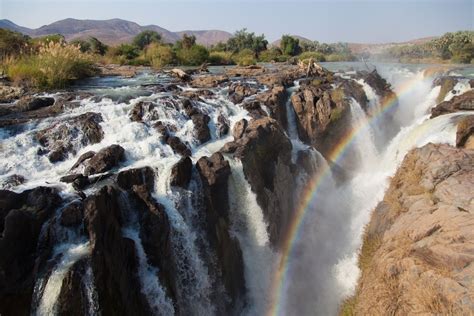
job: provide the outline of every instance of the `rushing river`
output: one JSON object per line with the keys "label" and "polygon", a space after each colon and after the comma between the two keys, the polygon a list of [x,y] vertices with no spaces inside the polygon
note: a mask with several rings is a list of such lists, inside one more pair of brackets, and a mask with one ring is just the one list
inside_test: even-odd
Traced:
{"label": "rushing river", "polygon": [[[173,250],[176,257],[178,293],[177,298],[182,313],[188,315],[214,315],[217,308],[211,303],[216,284],[209,260],[212,256],[199,222],[201,218],[194,206],[195,193],[201,188],[195,173],[187,190],[170,187],[171,168],[181,157],[160,141],[160,134],[151,126],[131,121],[128,116],[135,103],[142,101],[151,101],[159,105],[155,113],[161,121],[176,126],[176,135],[190,146],[193,164],[202,156],[209,156],[231,140],[233,136],[220,136],[218,130],[219,116],[224,115],[229,119],[231,131],[235,123],[244,118],[250,119],[249,113],[240,106],[230,102],[226,88],[212,88],[217,97],[195,102],[200,111],[210,116],[211,140],[202,145],[194,138],[192,122],[183,115],[182,103],[170,92],[150,92],[149,86],[157,83],[166,84],[171,80],[168,76],[145,72],[132,79],[114,77],[93,79],[77,85],[74,90],[91,92],[94,97],[84,99],[79,106],[68,110],[59,116],[27,124],[23,130],[0,129],[0,182],[13,174],[23,175],[28,181],[14,188],[16,192],[39,186],[53,186],[61,188],[63,196],[74,198],[75,192],[71,186],[58,180],[67,173],[79,156],[91,150],[96,151],[108,145],[119,144],[126,150],[126,160],[120,164],[120,170],[148,166],[156,170],[153,197],[164,206],[172,227]],[[370,213],[382,198],[390,177],[410,149],[432,142],[455,144],[456,122],[467,113],[456,113],[429,119],[430,109],[434,106],[440,88],[432,86],[434,78],[423,74],[428,65],[377,64],[377,70],[392,86],[398,97],[398,104],[391,113],[393,125],[390,132],[384,130],[385,125],[370,114],[380,112],[380,99],[370,86],[360,81],[369,100],[369,110],[365,112],[355,99],[351,103],[352,125],[360,127],[347,151],[358,157],[359,163],[344,182],[338,183],[332,176],[328,176],[316,196],[317,203],[306,215],[300,231],[301,238],[294,244],[284,291],[281,296],[279,313],[283,315],[336,315],[340,302],[354,291],[358,276],[357,256],[364,227],[369,221]],[[248,303],[244,310],[246,315],[264,315],[272,303],[271,285],[282,255],[270,246],[269,235],[262,211],[244,175],[241,162],[228,157],[232,173],[229,182],[230,215],[233,233],[240,243],[244,263]],[[44,156],[36,155],[40,147],[33,134],[53,124],[88,112],[101,113],[103,120],[100,124],[105,136],[100,143],[86,146],[74,144],[77,151],[62,162],[52,163]],[[54,250],[54,267],[51,273],[36,281],[32,310],[38,315],[56,314],[56,302],[64,276],[74,263],[89,255],[89,240],[73,229],[61,227],[57,222],[54,227],[59,237]],[[169,315],[174,313],[174,307],[159,281],[154,267],[149,264],[140,238],[138,223],[132,212],[123,229],[123,235],[134,241],[139,267],[139,278],[143,293],[156,314]],[[287,133],[295,150],[308,147],[298,137],[295,114],[289,98],[286,104],[288,123]],[[327,63],[322,65],[342,76],[373,66],[361,63]],[[89,290],[89,314],[98,314],[90,268],[83,279]],[[330,166],[316,149],[311,149],[314,165]],[[474,67],[455,69],[452,74],[474,78]],[[470,89],[468,81],[460,81],[454,89],[458,95]],[[298,88],[298,81],[288,91],[289,96]],[[95,191],[93,187],[84,192],[88,195]],[[454,94],[449,92],[444,100],[452,98]],[[211,68],[211,72],[219,72],[221,68]],[[59,217],[63,209],[58,209],[55,216]],[[128,208],[125,201],[121,207]]]}

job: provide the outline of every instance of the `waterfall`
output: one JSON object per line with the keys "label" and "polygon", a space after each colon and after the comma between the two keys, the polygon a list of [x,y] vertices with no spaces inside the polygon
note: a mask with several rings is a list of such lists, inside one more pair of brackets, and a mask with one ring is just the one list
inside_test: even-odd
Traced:
{"label": "waterfall", "polygon": [[285,104],[287,116],[288,135],[291,140],[298,139],[299,139],[296,120],[296,114],[291,99],[295,92],[298,88],[300,84],[296,81],[294,86],[287,89],[287,92],[289,96],[288,99]]}
{"label": "waterfall", "polygon": [[255,193],[252,192],[249,184],[245,178],[241,161],[230,159],[229,162],[231,166],[232,173],[229,179],[229,195],[233,233],[237,236],[242,250],[244,262],[246,283],[249,299],[249,303],[244,315],[262,315],[266,310],[269,302],[268,291],[271,285],[272,272],[278,263],[277,256],[270,247],[267,229],[262,210],[257,203]]}

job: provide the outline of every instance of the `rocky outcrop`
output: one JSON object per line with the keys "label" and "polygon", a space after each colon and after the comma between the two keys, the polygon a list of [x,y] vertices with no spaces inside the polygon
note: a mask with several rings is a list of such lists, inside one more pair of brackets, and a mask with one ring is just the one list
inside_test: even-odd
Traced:
{"label": "rocky outcrop", "polygon": [[224,158],[220,152],[216,152],[210,157],[203,157],[198,160],[196,167],[198,171],[202,182],[204,199],[205,203],[204,210],[206,219],[205,222],[208,240],[210,247],[216,251],[217,263],[221,273],[224,286],[230,300],[227,304],[228,313],[235,312],[242,308],[245,300],[245,287],[244,270],[242,252],[238,240],[230,234],[230,228],[228,186],[228,179],[231,173],[231,169],[229,164]]}
{"label": "rocky outcrop", "polygon": [[291,157],[292,145],[281,126],[273,118],[265,117],[247,122],[241,121],[234,130],[234,135],[239,137],[232,142],[226,144],[222,150],[231,153],[242,161],[244,174],[257,198],[258,203],[262,209],[264,215],[272,245],[278,247],[289,223],[295,203],[293,196],[293,190],[296,186],[292,169]]}
{"label": "rocky outcrop", "polygon": [[474,308],[472,263],[474,259],[472,244],[474,237],[474,205],[472,197],[472,189],[474,185],[474,150],[453,148],[447,145],[429,144],[421,148],[410,151],[392,180],[383,200],[374,211],[370,222],[367,226],[359,261],[362,273],[355,296],[344,306],[345,310],[357,315],[408,315],[412,314],[457,315],[469,315]]}
{"label": "rocky outcrop", "polygon": [[256,94],[258,90],[254,87],[249,84],[245,83],[235,82],[237,83],[232,83],[229,87],[229,99],[235,104],[241,103],[245,98]]}
{"label": "rocky outcrop", "polygon": [[122,161],[125,159],[125,150],[121,146],[117,145],[112,145],[102,149],[99,151],[87,161],[86,166],[84,170],[84,175],[88,176],[91,175],[105,172],[117,166]]}
{"label": "rocky outcrop", "polygon": [[25,92],[23,88],[8,85],[0,84],[0,103],[9,103],[14,101],[15,100],[20,98],[24,93]]}
{"label": "rocky outcrop", "polygon": [[154,110],[156,106],[153,102],[147,101],[140,101],[134,105],[129,115],[131,120],[137,122],[142,122],[145,116],[146,116],[147,120],[155,120],[159,119],[158,113],[154,111],[152,110]]}
{"label": "rocky outcrop", "polygon": [[365,81],[368,85],[372,87],[381,100],[380,99],[381,104],[385,104],[391,100],[395,100],[397,98],[395,93],[393,91],[390,84],[383,78],[379,74],[376,69],[370,72],[364,71],[357,72],[356,77]]}
{"label": "rocky outcrop", "polygon": [[451,100],[443,102],[431,109],[431,119],[440,115],[451,113],[459,111],[474,111],[474,90],[470,90],[458,96],[454,96]]}
{"label": "rocky outcrop", "polygon": [[190,100],[186,99],[183,102],[183,107],[187,116],[190,117],[194,125],[194,133],[196,138],[201,144],[206,142],[211,139],[210,128],[209,130],[208,124],[211,118],[206,114],[202,113]]}
{"label": "rocky outcrop", "polygon": [[287,93],[285,87],[280,85],[277,85],[270,89],[257,95],[257,100],[264,104],[270,111],[270,116],[276,120],[282,126],[286,129],[287,127],[287,118],[286,107]]}
{"label": "rocky outcrop", "polygon": [[191,82],[190,81],[191,86],[198,88],[214,88],[218,86],[223,83],[227,82],[230,79],[225,75],[204,75],[202,76],[198,76],[193,78]]}
{"label": "rocky outcrop", "polygon": [[183,188],[187,187],[191,179],[192,175],[192,167],[193,165],[191,159],[188,157],[183,157],[172,167],[171,172],[171,177],[170,184],[173,186],[178,186]]}
{"label": "rocky outcrop", "polygon": [[457,126],[456,139],[456,147],[462,147],[470,149],[474,149],[474,115],[469,115],[461,120],[458,124]]}
{"label": "rocky outcrop", "polygon": [[37,245],[42,226],[60,204],[62,200],[54,188],[40,187],[19,193],[0,189],[0,315],[30,315],[31,300],[35,278],[35,258],[39,255]]}
{"label": "rocky outcrop", "polygon": [[103,138],[103,132],[99,123],[102,122],[102,116],[97,113],[88,112],[72,118],[65,121],[56,123],[49,127],[36,133],[36,138],[43,148],[39,153],[42,154],[48,154],[48,157],[51,162],[55,162],[66,159],[69,153],[75,153],[79,148],[79,146],[84,146],[100,142]]}
{"label": "rocky outcrop", "polygon": [[77,316],[88,315],[93,307],[89,306],[88,295],[85,280],[87,264],[87,259],[82,259],[75,263],[66,274],[63,280],[56,304],[56,310],[58,315],[70,316],[68,315]]}
{"label": "rocky outcrop", "polygon": [[443,102],[443,101],[448,93],[453,90],[458,81],[457,78],[449,76],[443,76],[436,78],[433,82],[433,86],[440,86],[440,91],[437,97],[436,102],[437,104]]}

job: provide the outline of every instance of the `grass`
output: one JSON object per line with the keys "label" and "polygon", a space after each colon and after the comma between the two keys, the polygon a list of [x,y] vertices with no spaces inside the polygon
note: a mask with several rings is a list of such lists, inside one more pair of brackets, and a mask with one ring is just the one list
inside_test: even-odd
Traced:
{"label": "grass", "polygon": [[51,42],[40,45],[37,53],[27,54],[14,58],[7,59],[4,63],[4,67],[9,78],[16,83],[20,83],[30,87],[45,89],[64,88],[73,80],[95,75],[97,71],[94,65],[94,58],[90,55],[82,53],[79,47],[58,42]]}

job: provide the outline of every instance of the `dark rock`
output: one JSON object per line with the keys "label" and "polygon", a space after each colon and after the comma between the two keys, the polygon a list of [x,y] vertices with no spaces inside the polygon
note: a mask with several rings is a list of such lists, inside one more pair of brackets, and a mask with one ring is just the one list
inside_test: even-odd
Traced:
{"label": "dark rock", "polygon": [[136,103],[130,112],[129,116],[132,121],[138,122],[142,122],[144,118],[144,116],[147,116],[147,120],[157,120],[159,117],[157,113],[154,110],[156,106],[153,102],[147,101],[141,101],[137,103]]}
{"label": "dark rock", "polygon": [[57,315],[63,316],[81,316],[90,314],[90,308],[87,295],[88,295],[84,279],[86,272],[87,259],[83,259],[76,262],[69,270],[64,277],[61,286],[60,292],[57,299],[56,308]]}
{"label": "dark rock", "polygon": [[461,120],[458,124],[457,126],[456,141],[456,147],[462,147],[474,149],[474,115],[469,115]]}
{"label": "dark rock", "polygon": [[80,225],[82,223],[83,215],[83,206],[82,202],[78,201],[74,201],[63,208],[60,218],[60,221],[61,225],[68,227]]}
{"label": "dark rock", "polygon": [[[93,151],[88,151],[80,156],[76,162],[71,168],[70,170],[73,170],[80,166],[85,161],[93,157],[96,153]],[[62,181],[65,182],[67,181]]]}
{"label": "dark rock", "polygon": [[233,134],[234,140],[240,139],[243,135],[248,125],[248,121],[245,119],[243,119],[235,123],[233,130]]}
{"label": "dark rock", "polygon": [[40,187],[20,193],[16,193],[5,190],[0,190],[0,294],[0,315],[29,315],[35,277],[35,258],[39,255],[37,247],[38,238],[43,224],[54,212],[61,202],[61,198],[55,189],[46,187]]}
{"label": "dark rock", "polygon": [[230,152],[234,152],[234,156],[241,159],[243,167],[244,174],[252,189],[256,194],[258,203],[262,209],[268,228],[271,243],[276,247],[280,246],[282,240],[290,221],[295,203],[293,199],[293,191],[296,186],[291,159],[292,146],[283,129],[275,120],[268,117],[250,121],[242,136],[233,142],[226,144],[223,150]]}
{"label": "dark rock", "polygon": [[238,240],[230,235],[229,203],[228,196],[228,179],[231,173],[230,165],[224,158],[221,153],[217,152],[210,157],[203,157],[198,160],[196,166],[203,184],[203,191],[205,202],[205,213],[208,239],[212,249],[216,249],[217,263],[221,271],[224,286],[229,296],[230,301],[228,305],[229,311],[234,310],[244,302],[245,288],[244,271],[242,254]]}
{"label": "dark rock", "polygon": [[124,219],[122,218],[119,201],[119,192],[111,186],[104,186],[96,194],[87,198],[85,202],[85,221],[89,235],[91,251],[91,264],[96,290],[98,294],[98,301],[101,311],[105,315],[150,315],[151,311],[148,303],[141,291],[141,286],[138,277],[138,261],[134,241],[123,236],[122,227]]}
{"label": "dark rock", "polygon": [[1,84],[0,87],[0,103],[7,103],[14,102],[14,100],[19,99],[24,93],[25,92],[23,88]]}
{"label": "dark rock", "polygon": [[287,120],[286,105],[287,93],[285,87],[280,85],[276,85],[270,90],[264,92],[257,95],[257,100],[261,102],[269,108],[270,112],[270,116],[276,120],[286,129],[287,127]]}
{"label": "dark rock", "polygon": [[307,175],[312,176],[317,170],[317,166],[313,163],[313,159],[312,154],[309,150],[302,150],[298,151],[297,156],[296,165],[303,168],[305,171]]}
{"label": "dark rock", "polygon": [[433,82],[433,86],[440,86],[440,91],[437,97],[436,102],[437,104],[442,102],[448,93],[453,90],[458,81],[457,78],[449,76],[443,76],[436,78]]}
{"label": "dark rock", "polygon": [[202,144],[210,140],[211,138],[210,131],[208,125],[208,124],[210,120],[209,116],[205,114],[196,114],[192,116],[192,120],[194,125],[195,135],[196,139]]}
{"label": "dark rock", "polygon": [[217,126],[218,136],[221,137],[229,133],[229,120],[222,114],[220,114],[217,119]]}
{"label": "dark rock", "polygon": [[256,101],[251,101],[243,104],[242,105],[243,108],[248,111],[251,117],[257,119],[267,115],[267,114],[261,107],[260,102]]}
{"label": "dark rock", "polygon": [[86,177],[84,175],[80,174],[70,174],[72,175],[67,175],[60,178],[60,181],[66,183],[72,183],[76,180],[80,178]]}
{"label": "dark rock", "polygon": [[54,162],[65,159],[68,153],[75,153],[78,148],[74,148],[73,142],[78,142],[84,146],[100,142],[103,138],[103,132],[99,123],[102,122],[102,116],[97,113],[88,112],[72,118],[60,123],[56,123],[51,126],[36,133],[36,138],[41,145],[51,152],[49,157],[52,162]]}
{"label": "dark rock", "polygon": [[31,111],[36,110],[41,108],[50,106],[54,104],[55,100],[54,98],[50,97],[39,97],[27,96],[23,98],[22,98],[17,102],[16,107],[20,112]]}
{"label": "dark rock", "polygon": [[173,186],[178,186],[183,188],[187,187],[191,179],[192,173],[192,162],[190,158],[188,157],[183,157],[172,167],[170,184]]}
{"label": "dark rock", "polygon": [[120,172],[117,177],[117,183],[119,187],[125,190],[131,190],[134,185],[145,185],[148,190],[152,190],[154,186],[154,173],[152,167],[141,167],[143,168],[130,169]]}
{"label": "dark rock", "polygon": [[454,96],[451,100],[443,102],[431,109],[431,119],[440,115],[451,113],[459,111],[474,111],[474,90],[469,90],[463,94],[456,96]]}
{"label": "dark rock", "polygon": [[191,151],[178,137],[174,136],[170,136],[166,139],[166,143],[172,148],[175,153],[179,154],[184,157],[187,156],[191,156]]}
{"label": "dark rock", "polygon": [[93,174],[102,173],[111,169],[117,166],[120,162],[124,160],[125,156],[125,151],[121,146],[117,145],[112,145],[102,149],[98,152],[91,158],[88,160],[87,165],[83,174],[88,176]]}
{"label": "dark rock", "polygon": [[26,180],[23,176],[16,174],[14,174],[10,176],[1,183],[1,188],[6,189],[10,189],[26,182]]}
{"label": "dark rock", "polygon": [[215,93],[210,90],[206,89],[201,89],[197,90],[189,90],[183,91],[179,94],[189,99],[195,100],[198,101],[202,98],[206,99],[210,99],[215,97]]}
{"label": "dark rock", "polygon": [[253,95],[257,93],[258,91],[257,89],[248,84],[239,82],[235,82],[237,83],[232,83],[229,87],[229,99],[235,104],[241,103],[245,98]]}

